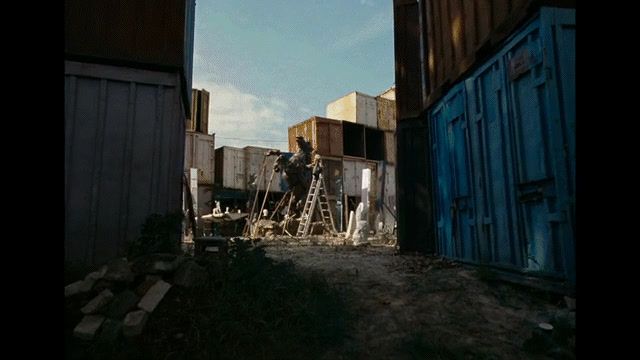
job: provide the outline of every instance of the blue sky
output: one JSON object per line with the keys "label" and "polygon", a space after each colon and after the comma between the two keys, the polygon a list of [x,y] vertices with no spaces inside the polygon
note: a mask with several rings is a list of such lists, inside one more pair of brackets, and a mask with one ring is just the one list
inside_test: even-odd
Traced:
{"label": "blue sky", "polygon": [[[324,116],[326,104],[352,91],[376,95],[393,85],[394,77],[392,0],[199,0],[196,4],[193,87],[210,91],[210,132],[216,132],[216,147],[227,145],[242,147],[248,145],[263,146],[287,150],[287,127],[315,115]],[[229,138],[256,139],[252,140],[234,140]]]}

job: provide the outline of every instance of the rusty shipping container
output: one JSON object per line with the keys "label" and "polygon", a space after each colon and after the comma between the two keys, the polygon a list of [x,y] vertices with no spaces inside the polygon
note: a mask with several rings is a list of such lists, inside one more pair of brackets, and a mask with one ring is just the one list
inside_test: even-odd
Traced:
{"label": "rusty shipping container", "polygon": [[120,255],[125,244],[139,236],[142,224],[149,215],[181,211],[186,112],[180,97],[182,82],[179,74],[105,65],[65,61],[65,261],[96,264]]}
{"label": "rusty shipping container", "polygon": [[185,170],[192,168],[198,168],[198,184],[209,185],[213,185],[214,175],[214,135],[207,135],[191,131],[186,131],[185,146]]}
{"label": "rusty shipping container", "polygon": [[209,124],[209,92],[205,90],[192,89],[191,117],[188,121],[187,131],[194,131],[205,134],[208,134]]}
{"label": "rusty shipping container", "polygon": [[396,164],[396,135],[395,131],[384,131],[385,154],[385,161],[390,164]]}
{"label": "rusty shipping container", "polygon": [[575,7],[576,0],[429,0],[425,1],[413,0],[394,0],[394,8],[396,67],[396,81],[399,112],[399,119],[418,116],[420,112],[436,102],[453,84],[478,65],[494,54],[504,41],[515,29],[533,16],[544,5],[559,7]]}
{"label": "rusty shipping container", "polygon": [[391,100],[380,96],[376,97],[377,105],[377,126],[379,129],[387,131],[388,130],[394,131],[396,128],[396,115],[395,100]]}
{"label": "rusty shipping container", "polygon": [[[376,204],[378,207],[379,216],[377,222],[382,222],[384,231],[391,234],[394,230],[396,220],[396,193],[395,170],[395,166],[380,161],[377,166],[377,175],[379,185],[376,194]],[[379,230],[378,225],[380,224],[376,224],[376,230]]]}
{"label": "rusty shipping container", "polygon": [[180,89],[186,112],[190,113],[195,13],[195,0],[140,0],[136,1],[120,0],[65,0],[65,58],[76,61],[109,64],[162,71],[179,72],[182,85]]}
{"label": "rusty shipping container", "polygon": [[302,136],[312,144],[313,148],[317,150],[320,155],[327,156],[341,157],[343,154],[343,132],[342,123],[336,120],[315,116],[288,128],[289,151],[294,152],[298,151],[296,140],[296,136]]}

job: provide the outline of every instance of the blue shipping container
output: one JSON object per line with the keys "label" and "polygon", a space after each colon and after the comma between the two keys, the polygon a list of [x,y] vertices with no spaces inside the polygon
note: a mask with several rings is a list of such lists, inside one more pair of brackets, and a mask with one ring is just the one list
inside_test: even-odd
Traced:
{"label": "blue shipping container", "polygon": [[470,262],[487,264],[568,281],[575,284],[575,71],[575,11],[570,9],[542,8],[538,16],[508,39],[501,51],[480,67],[463,82],[456,85],[429,112],[438,243],[438,250],[442,255]]}

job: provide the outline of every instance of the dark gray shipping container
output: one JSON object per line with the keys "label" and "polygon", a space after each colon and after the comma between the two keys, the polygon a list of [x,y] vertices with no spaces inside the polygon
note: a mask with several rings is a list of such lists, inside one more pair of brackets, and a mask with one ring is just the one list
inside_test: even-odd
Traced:
{"label": "dark gray shipping container", "polygon": [[126,242],[133,240],[140,234],[141,226],[149,214],[181,211],[186,112],[181,97],[183,83],[180,74],[78,62],[65,61],[65,260],[86,263],[99,263],[121,254]]}

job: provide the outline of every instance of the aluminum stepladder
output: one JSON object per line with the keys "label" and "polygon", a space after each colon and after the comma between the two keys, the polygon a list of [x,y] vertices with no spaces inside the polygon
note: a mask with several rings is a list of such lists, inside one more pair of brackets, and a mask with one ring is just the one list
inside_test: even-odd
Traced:
{"label": "aluminum stepladder", "polygon": [[337,233],[329,206],[326,190],[326,188],[322,174],[320,173],[316,178],[314,175],[303,210],[298,228],[296,233],[296,237],[304,236],[308,235],[311,222],[317,204],[318,204],[323,223],[326,227],[330,223],[330,230],[333,234]]}

